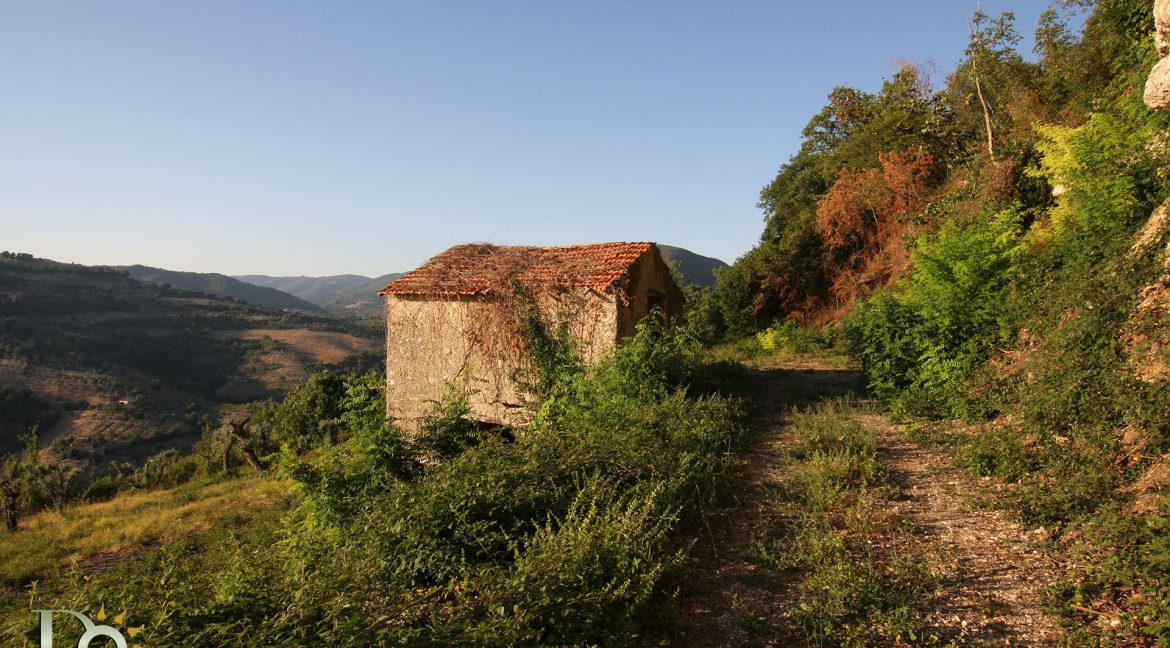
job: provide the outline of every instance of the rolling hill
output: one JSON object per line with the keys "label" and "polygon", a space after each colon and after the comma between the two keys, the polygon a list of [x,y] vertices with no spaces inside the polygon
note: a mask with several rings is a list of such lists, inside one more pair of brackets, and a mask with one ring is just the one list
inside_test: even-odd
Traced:
{"label": "rolling hill", "polygon": [[668,265],[681,274],[684,282],[707,288],[712,288],[716,285],[715,270],[728,266],[728,264],[716,258],[702,256],[686,249],[663,244],[658,244],[659,249]]}
{"label": "rolling hill", "polygon": [[233,278],[247,283],[279,290],[316,305],[334,314],[363,318],[380,317],[382,313],[382,301],[378,293],[388,283],[404,273],[392,273],[373,278],[352,274],[318,277],[295,276],[289,277],[258,275],[240,275]]}
{"label": "rolling hill", "polygon": [[281,291],[324,308],[339,295],[369,283],[371,279],[365,276],[350,274],[322,277],[310,277],[306,276],[284,277],[260,275],[238,275],[233,278],[246,283],[269,288]]}
{"label": "rolling hill", "polygon": [[198,440],[203,424],[244,403],[276,396],[320,368],[363,370],[381,365],[381,332],[378,326],[291,311],[281,311],[135,280],[125,270],[60,263],[24,255],[0,255],[0,452],[14,449],[18,433],[38,425],[42,442],[56,457],[67,457],[94,473],[106,469],[112,460],[137,461],[168,447],[185,447]]}
{"label": "rolling hill", "polygon": [[325,305],[326,309],[332,312],[368,317],[378,317],[382,315],[382,298],[377,294],[391,281],[406,273],[391,273],[367,280],[364,284],[359,285],[337,295]]}
{"label": "rolling hill", "polygon": [[315,304],[277,289],[257,285],[217,273],[203,273],[174,271],[139,265],[116,268],[126,271],[131,279],[159,285],[169,284],[173,288],[216,296],[222,298],[227,297],[257,305],[280,310],[294,310],[308,312],[318,312],[322,309]]}
{"label": "rolling hill", "polygon": [[382,301],[378,293],[388,283],[404,273],[392,273],[373,278],[352,274],[321,277],[309,277],[303,276],[287,277],[260,275],[240,275],[233,278],[247,283],[279,290],[316,305],[334,314],[363,318],[376,318],[382,315]]}

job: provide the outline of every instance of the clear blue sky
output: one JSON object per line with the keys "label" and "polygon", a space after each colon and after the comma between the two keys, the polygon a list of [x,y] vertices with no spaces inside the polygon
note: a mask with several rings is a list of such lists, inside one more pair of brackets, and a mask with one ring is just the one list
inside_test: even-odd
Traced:
{"label": "clear blue sky", "polygon": [[[876,90],[901,59],[936,64],[941,78],[962,54],[974,1],[949,0],[816,2],[799,1],[423,2],[269,1],[31,2],[0,0],[0,248],[86,264],[148,264],[172,269],[281,275],[376,274],[407,270],[454,243],[565,244],[618,240],[655,240],[731,261],[755,244],[762,227],[757,194],[798,146],[800,130],[837,84]],[[1014,11],[1028,52],[1036,19],[1049,0],[984,0],[986,12]]]}

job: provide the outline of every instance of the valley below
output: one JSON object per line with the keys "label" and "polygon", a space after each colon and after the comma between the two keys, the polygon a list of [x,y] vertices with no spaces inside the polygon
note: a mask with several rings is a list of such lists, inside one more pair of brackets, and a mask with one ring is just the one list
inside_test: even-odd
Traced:
{"label": "valley below", "polygon": [[238,301],[139,282],[117,270],[64,264],[40,259],[8,257],[0,260],[0,403],[0,449],[11,452],[21,446],[20,435],[36,428],[45,461],[68,461],[91,477],[111,472],[115,463],[141,464],[147,458],[168,449],[189,450],[208,426],[217,426],[222,418],[253,402],[279,397],[316,370],[364,371],[382,366],[383,325],[377,320],[360,321],[292,311],[279,311]]}

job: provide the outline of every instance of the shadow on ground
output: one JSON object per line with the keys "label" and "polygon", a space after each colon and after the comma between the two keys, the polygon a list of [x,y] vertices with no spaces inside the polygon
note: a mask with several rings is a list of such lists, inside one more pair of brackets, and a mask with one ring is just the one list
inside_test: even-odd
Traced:
{"label": "shadow on ground", "polygon": [[826,399],[848,397],[860,399],[866,397],[861,372],[854,369],[800,367],[792,368],[779,367],[753,370],[757,393],[769,395],[768,402],[757,403],[764,414],[779,408],[804,408]]}

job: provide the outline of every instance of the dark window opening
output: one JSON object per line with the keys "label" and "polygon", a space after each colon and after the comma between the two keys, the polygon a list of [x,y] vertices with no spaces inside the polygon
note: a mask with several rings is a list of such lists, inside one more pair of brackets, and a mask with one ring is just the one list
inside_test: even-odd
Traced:
{"label": "dark window opening", "polygon": [[652,313],[657,307],[659,315],[659,317],[663,324],[667,323],[667,312],[666,296],[662,293],[652,290],[647,293],[647,314]]}

